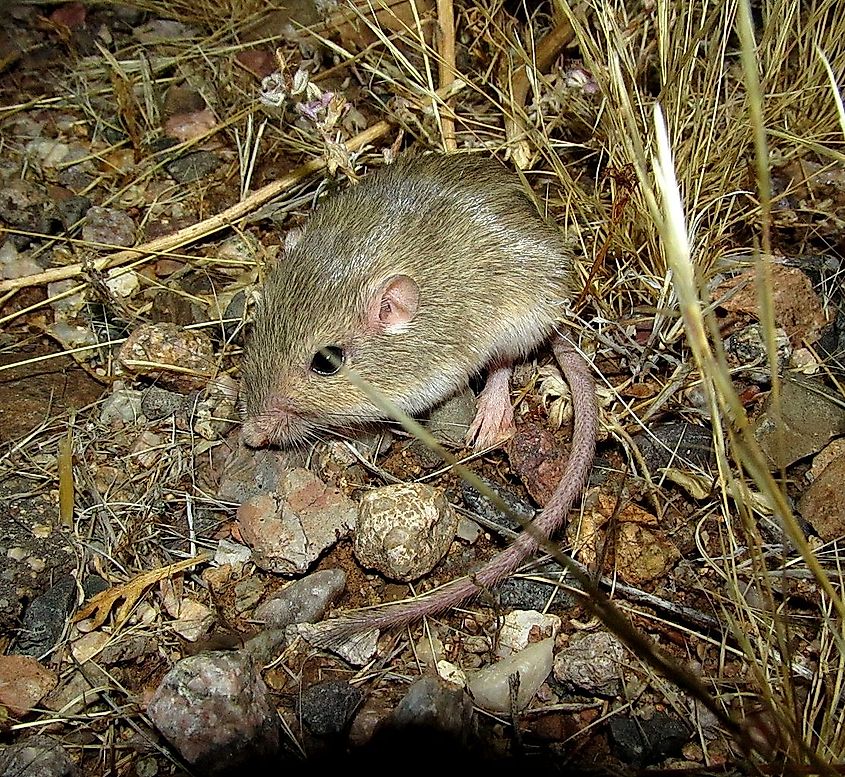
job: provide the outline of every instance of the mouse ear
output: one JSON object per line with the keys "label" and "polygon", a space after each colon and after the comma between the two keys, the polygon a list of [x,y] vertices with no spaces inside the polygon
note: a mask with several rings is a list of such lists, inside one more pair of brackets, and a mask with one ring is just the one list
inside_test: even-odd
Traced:
{"label": "mouse ear", "polygon": [[416,316],[419,306],[419,288],[413,279],[405,275],[395,275],[388,279],[376,293],[369,306],[367,313],[367,323],[373,329],[388,334],[398,334],[405,330],[407,326]]}

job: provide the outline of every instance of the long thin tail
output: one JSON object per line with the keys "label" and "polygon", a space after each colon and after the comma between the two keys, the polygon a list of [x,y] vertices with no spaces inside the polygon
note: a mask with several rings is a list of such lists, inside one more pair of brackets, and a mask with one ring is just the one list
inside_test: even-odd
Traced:
{"label": "long thin tail", "polygon": [[596,443],[597,411],[595,388],[589,367],[572,345],[557,332],[552,340],[553,351],[570,387],[573,405],[573,433],[570,454],[560,482],[548,503],[533,522],[533,530],[523,531],[510,546],[497,555],[471,577],[462,578],[433,593],[415,600],[345,615],[328,623],[318,639],[321,647],[334,647],[362,632],[374,629],[384,630],[403,626],[457,606],[478,594],[481,589],[492,587],[509,576],[549,538],[562,527],[573,504],[580,494],[592,467]]}

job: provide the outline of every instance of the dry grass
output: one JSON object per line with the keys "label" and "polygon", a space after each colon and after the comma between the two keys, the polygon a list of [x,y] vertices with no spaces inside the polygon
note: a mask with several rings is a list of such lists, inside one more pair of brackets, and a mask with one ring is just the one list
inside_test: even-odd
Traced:
{"label": "dry grass", "polygon": [[[608,386],[603,391],[606,428],[626,452],[633,476],[653,483],[648,495],[658,515],[676,498],[655,473],[644,472],[630,436],[667,410],[712,424],[718,474],[697,473],[712,484],[712,497],[695,505],[701,531],[717,531],[719,553],[698,534],[701,562],[710,574],[706,592],[723,624],[722,635],[691,629],[686,633],[715,655],[717,671],[697,682],[642,641],[637,648],[656,672],[649,680],[671,702],[678,690],[660,674],[696,695],[731,728],[742,755],[759,764],[775,760],[784,773],[821,772],[845,761],[845,623],[841,552],[836,543],[811,549],[790,509],[784,473],[770,474],[731,381],[708,293],[714,277],[756,264],[763,279],[773,250],[770,166],[808,157],[841,166],[845,118],[829,74],[845,73],[845,5],[834,0],[803,3],[771,0],[751,9],[747,1],[639,4],[594,0],[575,7],[557,0],[554,18],[536,13],[517,30],[506,20],[500,0],[454,4],[459,55],[451,89],[437,91],[454,64],[428,42],[431,23],[419,16],[392,28],[361,11],[359,22],[371,39],[360,51],[324,30],[285,52],[292,69],[320,43],[333,54],[333,73],[350,79],[346,87],[371,125],[383,117],[402,127],[409,140],[429,148],[483,149],[517,164],[547,210],[562,223],[577,224],[585,256],[580,271],[588,291],[571,314],[597,358],[620,362],[625,386],[648,377],[662,388],[651,400],[633,406]],[[232,64],[232,53],[255,45],[239,41],[239,31],[257,26],[264,3],[231,2],[220,28],[221,4],[149,2],[135,4],[214,32],[207,37],[173,42],[173,53],[149,59],[135,48],[76,65],[74,85],[66,95],[0,110],[0,117],[33,109],[79,111],[97,135],[107,131],[107,104],[117,103],[125,139],[98,152],[103,163],[119,148],[132,148],[139,161],[131,180],[115,176],[106,163],[91,186],[109,188],[108,204],[125,205],[139,188],[155,178],[165,160],[146,151],[160,124],[160,97],[165,87],[186,77],[202,87],[220,123],[208,137],[185,144],[187,149],[213,139],[236,151],[231,171],[241,202],[227,202],[230,217],[148,252],[125,253],[119,263],[135,269],[165,253],[210,236],[226,223],[242,219],[269,196],[250,201],[247,191],[258,159],[322,160],[335,149],[330,135],[317,126],[291,125],[257,104],[255,85]],[[123,572],[145,568],[153,557],[163,564],[174,555],[166,538],[149,521],[166,492],[170,508],[185,516],[198,499],[213,503],[204,483],[191,482],[198,457],[212,455],[181,429],[169,443],[180,456],[147,473],[143,494],[131,470],[124,480],[90,506],[110,543],[99,552]],[[542,36],[566,23],[599,95],[563,86],[563,76],[533,69]],[[64,435],[65,423],[51,423],[0,455],[0,467],[14,468],[42,486],[56,477],[50,457]],[[160,191],[161,206],[186,205],[201,219],[220,211],[202,184]],[[271,192],[283,208],[304,213],[316,185],[293,178]],[[799,616],[789,608],[788,580],[810,580],[817,595],[815,612]],[[76,427],[73,439],[97,461],[110,455],[99,429]],[[622,623],[619,612],[601,603],[596,609],[630,644],[643,637]],[[770,289],[761,283],[760,307],[773,357],[774,329]],[[87,246],[56,239],[78,256],[73,276],[86,288]],[[624,329],[634,318],[650,322],[646,340],[631,338]],[[370,148],[352,153],[343,162],[359,167],[380,153]],[[652,610],[621,603],[640,623],[659,620]],[[528,72],[528,101],[515,100],[514,82]],[[684,403],[693,385],[705,392],[703,408]],[[2,320],[10,325],[44,307],[38,303]],[[780,543],[763,540],[761,524],[777,526]],[[209,276],[226,277],[211,257],[205,261]],[[359,127],[345,125],[337,133],[349,139]],[[143,309],[129,309],[127,318],[144,316]],[[90,484],[95,473],[76,473]],[[699,731],[705,750],[710,732]]]}

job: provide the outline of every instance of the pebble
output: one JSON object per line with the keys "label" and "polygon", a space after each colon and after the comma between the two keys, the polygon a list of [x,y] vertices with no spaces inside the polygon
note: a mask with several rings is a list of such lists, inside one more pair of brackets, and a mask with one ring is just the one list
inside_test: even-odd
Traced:
{"label": "pebble", "polygon": [[99,206],[92,206],[86,213],[82,231],[83,240],[93,244],[92,248],[107,251],[115,246],[126,247],[134,245],[136,236],[136,229],[135,224],[131,217],[123,211]]}
{"label": "pebble", "polygon": [[454,538],[457,527],[457,515],[443,492],[423,484],[395,484],[370,491],[361,498],[353,548],[356,557],[364,566],[375,569],[392,580],[409,581],[414,580],[430,571],[445,555]]}
{"label": "pebble", "polygon": [[208,151],[195,151],[178,157],[165,165],[166,172],[180,183],[190,183],[201,179],[211,174],[220,166],[222,160],[215,154]]}
{"label": "pebble", "polygon": [[118,358],[122,365],[129,373],[155,380],[166,388],[185,393],[204,389],[212,376],[215,367],[213,346],[209,337],[204,332],[184,329],[173,323],[144,324],[134,330],[120,348]]}
{"label": "pebble", "polygon": [[202,438],[208,440],[223,439],[239,422],[239,415],[237,409],[237,385],[233,379],[227,375],[219,375],[208,384],[207,392],[194,406],[192,415],[194,431]]}
{"label": "pebble", "polygon": [[513,610],[504,617],[497,644],[497,654],[501,659],[519,652],[533,642],[548,638],[554,639],[560,631],[561,625],[561,620],[558,616],[551,614],[545,614],[532,610]]}
{"label": "pebble", "polygon": [[29,276],[41,272],[43,268],[38,263],[35,259],[31,258],[28,254],[19,253],[17,248],[13,240],[7,239],[0,247],[0,278],[5,279],[12,279]]}
{"label": "pebble", "polygon": [[[560,609],[570,609],[575,606],[575,600],[573,596],[556,585],[535,579],[512,577],[502,582],[496,589],[500,605],[505,608],[543,610],[552,602]],[[554,579],[559,573],[559,569],[546,572]],[[537,576],[544,573],[542,569],[536,571]]]}
{"label": "pebble", "polygon": [[100,422],[106,425],[111,425],[116,422],[122,425],[136,424],[142,416],[142,392],[132,389],[118,389],[105,398],[100,408]]}
{"label": "pebble", "polygon": [[17,741],[0,751],[0,775],[11,777],[77,777],[78,771],[59,740],[47,735],[36,734]]}
{"label": "pebble", "polygon": [[798,508],[802,517],[814,528],[820,538],[826,542],[832,542],[845,535],[845,496],[841,485],[845,482],[845,456],[840,456],[829,463],[805,490],[798,503]]}
{"label": "pebble", "polygon": [[823,386],[813,381],[784,380],[781,385],[780,408],[776,408],[770,396],[754,423],[754,430],[757,440],[768,458],[773,469],[785,468],[802,458],[821,450],[833,436],[845,434],[845,411],[837,401],[827,397]]}
{"label": "pebble", "polygon": [[[768,384],[772,381],[768,362],[767,349],[762,324],[754,323],[733,334],[725,340],[725,350],[729,366],[735,369],[734,376],[761,384]],[[779,327],[775,331],[775,341],[777,357],[776,371],[779,376],[789,362],[792,350],[788,335],[784,329]]]}
{"label": "pebble", "polygon": [[280,740],[277,713],[265,683],[257,671],[253,658],[244,652],[229,652],[215,651],[182,659],[166,674],[147,706],[147,712],[153,724],[170,742],[187,762],[198,771],[214,775],[243,770],[273,757],[278,752]]}
{"label": "pebble", "polygon": [[[462,481],[462,494],[466,506],[480,516],[497,525],[513,531],[521,531],[522,525],[508,513],[501,510],[487,497],[483,495],[468,483]],[[495,494],[518,516],[529,522],[535,514],[534,508],[523,499],[496,482],[482,477],[481,482],[485,485]]]}
{"label": "pebble", "polygon": [[662,468],[671,467],[684,470],[695,468],[707,471],[711,468],[714,460],[712,441],[712,433],[709,427],[705,427],[681,421],[676,421],[651,427],[648,434],[638,434],[633,439],[637,445],[652,476]]}
{"label": "pebble", "polygon": [[622,683],[622,667],[625,656],[624,646],[617,638],[608,632],[600,632],[576,634],[572,638],[568,646],[556,656],[554,663],[554,677],[569,690],[590,695],[612,697],[621,693]]}
{"label": "pebble", "polygon": [[306,622],[313,623],[319,620],[324,616],[330,605],[338,599],[346,587],[347,573],[343,570],[338,568],[318,571],[291,583],[280,592],[257,607],[252,619],[272,629],[283,629],[290,624]]}
{"label": "pebble", "polygon": [[151,420],[156,420],[187,412],[188,406],[188,400],[184,395],[155,386],[151,386],[142,392],[141,409],[145,417]]}
{"label": "pebble", "polygon": [[252,552],[250,548],[244,545],[228,539],[221,539],[216,550],[214,558],[214,563],[219,566],[226,565],[234,567],[245,564],[251,559]]}
{"label": "pebble", "polygon": [[506,713],[511,712],[511,693],[509,677],[515,674],[519,675],[519,687],[516,697],[515,705],[517,710],[521,710],[528,706],[540,687],[546,680],[552,668],[554,639],[546,639],[530,645],[523,650],[476,672],[469,676],[468,687],[476,704],[489,712]]}
{"label": "pebble", "polygon": [[[332,643],[329,649],[352,666],[360,667],[366,665],[377,652],[379,632],[375,628],[355,635],[341,644]],[[293,624],[285,629],[290,641],[300,637],[317,647],[322,647],[325,643],[325,632],[332,629],[333,623],[324,621],[319,623],[303,623]]]}
{"label": "pebble", "polygon": [[346,730],[352,718],[363,699],[363,693],[357,688],[345,682],[329,680],[311,686],[302,692],[299,704],[299,711],[303,722],[314,735],[321,736],[337,735]]}
{"label": "pebble", "polygon": [[56,645],[61,637],[69,615],[76,603],[77,589],[75,579],[70,575],[63,575],[47,590],[32,600],[24,612],[18,640],[14,652],[21,655],[36,657],[44,655]]}
{"label": "pebble", "polygon": [[0,655],[0,709],[5,708],[12,717],[20,718],[27,714],[46,695],[57,685],[58,679],[55,673],[45,667],[34,658],[28,655]]}
{"label": "pebble", "polygon": [[454,446],[462,446],[465,441],[467,432],[476,414],[476,399],[473,393],[468,389],[462,393],[449,399],[431,410],[426,426],[435,439],[444,444]]}
{"label": "pebble", "polygon": [[255,496],[266,493],[279,492],[282,483],[292,469],[303,466],[306,462],[305,452],[301,450],[248,449],[241,444],[236,448],[225,462],[219,483],[217,495],[220,500],[236,503],[242,503]]}
{"label": "pebble", "polygon": [[305,468],[297,468],[286,473],[279,483],[279,491],[259,494],[248,499],[240,505],[236,516],[242,539],[254,550],[254,562],[263,569],[282,574],[302,574],[328,548],[335,544],[339,538],[349,533],[355,522],[356,508],[355,503],[338,490],[325,484]]}
{"label": "pebble", "polygon": [[610,733],[614,748],[623,762],[639,768],[658,763],[671,755],[680,754],[683,746],[690,738],[690,731],[683,722],[662,712],[657,712],[649,719],[617,715],[612,716],[610,722]]}
{"label": "pebble", "polygon": [[390,717],[388,726],[393,729],[406,730],[422,730],[429,736],[433,731],[445,734],[454,741],[466,741],[472,732],[473,710],[473,701],[462,687],[435,676],[427,676],[414,681]]}

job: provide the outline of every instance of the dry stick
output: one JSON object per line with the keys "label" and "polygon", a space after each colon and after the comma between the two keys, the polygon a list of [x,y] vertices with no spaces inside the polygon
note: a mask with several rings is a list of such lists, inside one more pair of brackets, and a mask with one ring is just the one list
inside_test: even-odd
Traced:
{"label": "dry stick", "polygon": [[[537,45],[535,50],[534,65],[535,71],[543,73],[548,69],[560,51],[574,39],[574,32],[569,21],[564,20],[551,30]],[[511,84],[512,104],[520,108],[524,106],[530,83],[527,72],[528,64],[522,64],[514,73]],[[517,141],[524,131],[519,117],[516,110],[509,115],[505,114],[505,124],[506,138],[509,145]]]}
{"label": "dry stick", "polygon": [[[90,267],[98,272],[126,264],[145,255],[156,255],[182,247],[228,227],[241,218],[285,191],[307,176],[324,168],[327,164],[321,157],[305,163],[291,173],[253,193],[244,200],[211,217],[176,232],[135,247],[123,250],[91,262]],[[0,282],[0,293],[71,278],[81,274],[89,267],[81,262],[27,276]],[[387,134],[392,124],[386,121],[381,121],[346,142],[346,147],[354,152]]]}
{"label": "dry stick", "polygon": [[[456,71],[455,30],[454,10],[452,0],[437,0],[437,10],[439,30],[439,91],[445,91],[453,83]],[[453,152],[457,149],[455,130],[455,123],[452,115],[442,114],[441,119],[441,128],[444,147],[447,152]],[[446,104],[451,109],[454,103],[454,99],[447,99]]]}

